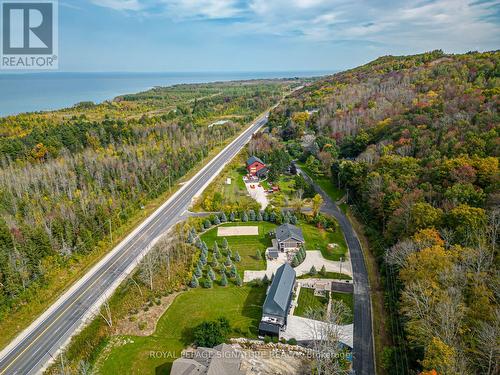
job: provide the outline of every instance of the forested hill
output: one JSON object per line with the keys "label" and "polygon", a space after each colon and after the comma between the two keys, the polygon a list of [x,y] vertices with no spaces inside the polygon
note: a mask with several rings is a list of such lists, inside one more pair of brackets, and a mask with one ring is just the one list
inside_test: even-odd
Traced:
{"label": "forested hill", "polygon": [[[386,349],[382,361],[391,374],[435,370],[440,374],[494,374],[499,372],[498,338],[500,334],[498,234],[500,213],[499,171],[498,167],[500,118],[498,112],[500,88],[500,52],[472,53],[453,56],[436,51],[419,55],[398,57],[386,56],[365,65],[318,81],[297,92],[272,113],[270,122],[274,133],[281,136],[292,156],[301,160],[314,174],[331,176],[332,182],[349,190],[350,201],[367,221],[373,249],[377,254],[387,291],[386,305],[398,312],[405,334],[402,338],[392,323],[395,347]],[[392,298],[394,283],[387,282],[393,270],[396,276],[397,298]]]}

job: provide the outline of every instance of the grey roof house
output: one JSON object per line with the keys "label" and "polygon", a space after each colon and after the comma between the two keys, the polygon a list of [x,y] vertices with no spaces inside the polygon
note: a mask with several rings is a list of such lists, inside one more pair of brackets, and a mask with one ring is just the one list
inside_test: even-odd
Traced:
{"label": "grey roof house", "polygon": [[268,335],[275,336],[279,336],[280,329],[286,325],[288,312],[290,308],[295,283],[296,275],[295,270],[287,263],[285,263],[277,269],[277,270],[267,294],[263,307],[263,313],[261,321],[259,325],[259,334],[263,336]]}
{"label": "grey roof house", "polygon": [[278,249],[281,251],[295,250],[301,247],[305,242],[302,232],[300,228],[294,225],[290,224],[283,224],[276,229],[276,237],[278,244]]}
{"label": "grey roof house", "polygon": [[170,374],[175,375],[243,375],[246,373],[240,369],[241,365],[241,353],[237,352],[234,348],[226,344],[222,344],[212,348],[208,348],[200,347],[195,350],[184,357],[174,360]]}

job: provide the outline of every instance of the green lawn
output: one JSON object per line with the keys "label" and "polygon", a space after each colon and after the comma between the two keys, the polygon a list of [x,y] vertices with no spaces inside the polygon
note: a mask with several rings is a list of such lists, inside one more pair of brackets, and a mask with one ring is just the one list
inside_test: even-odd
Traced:
{"label": "green lawn", "polygon": [[[301,225],[305,241],[305,246],[307,250],[320,250],[324,258],[331,260],[338,261],[341,257],[345,257],[347,250],[347,246],[342,232],[340,228],[336,228],[336,230],[332,232],[322,229],[320,229],[312,225],[306,224]],[[333,248],[328,248],[328,244],[333,243],[339,245]]]}
{"label": "green lawn", "polygon": [[[230,236],[226,237],[230,248],[234,254],[236,250],[239,252],[242,262],[235,264],[241,274],[245,270],[262,270],[266,268],[265,257],[263,253],[266,248],[271,246],[271,237],[267,234],[276,227],[276,224],[262,221],[260,222],[242,222],[226,223],[221,226],[258,226],[259,234],[258,236]],[[201,237],[206,243],[209,248],[210,258],[213,246],[216,240],[222,253],[222,237],[217,237],[217,227],[216,227],[204,233]],[[255,255],[258,249],[262,252],[262,259],[258,260]]]}
{"label": "green lawn", "polygon": [[337,201],[345,195],[345,191],[336,187],[328,176],[316,176],[302,163],[297,163],[297,165],[323,189],[330,197],[333,201]]}
{"label": "green lawn", "polygon": [[341,301],[345,303],[349,308],[351,313],[349,319],[348,319],[343,323],[345,324],[349,324],[353,323],[353,310],[354,306],[353,295],[354,294],[350,293],[332,292],[331,295],[332,295],[332,299]]}
{"label": "green lawn", "polygon": [[[129,342],[123,345],[110,348],[109,354],[98,360],[99,365],[95,373],[110,374],[168,374],[174,359],[180,356],[182,350],[193,342],[192,332],[193,328],[205,320],[213,320],[224,315],[230,322],[233,331],[231,336],[238,337],[256,337],[266,291],[265,287],[237,287],[231,286],[226,288],[216,287],[212,289],[192,289],[179,295],[158,322],[156,330],[153,335],[145,337],[122,337]],[[162,352],[164,356],[160,355],[152,356],[151,352]],[[109,351],[104,349],[103,353]]]}
{"label": "green lawn", "polygon": [[351,276],[341,273],[343,274],[336,272],[327,272],[323,275],[319,274],[315,275],[306,274],[298,277],[298,279],[318,278],[327,279],[352,280],[351,279],[353,278]]}
{"label": "green lawn", "polygon": [[299,292],[298,303],[294,311],[294,316],[300,316],[305,317],[307,311],[311,308],[313,309],[326,308],[328,304],[328,297],[316,296],[314,294],[314,289],[310,288],[306,288],[302,287]]}
{"label": "green lawn", "polygon": [[278,184],[280,191],[289,196],[291,196],[295,191],[295,181],[293,177],[285,175],[281,175],[279,179]]}

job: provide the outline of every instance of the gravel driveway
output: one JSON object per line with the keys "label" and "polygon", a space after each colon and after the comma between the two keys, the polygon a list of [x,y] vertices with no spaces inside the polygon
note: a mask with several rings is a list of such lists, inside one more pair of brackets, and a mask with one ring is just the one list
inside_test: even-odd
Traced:
{"label": "gravel driveway", "polygon": [[[253,182],[254,183],[249,183],[245,182],[245,185],[251,197],[255,200],[261,205],[261,209],[263,210],[268,206],[269,202],[264,188],[257,183]],[[252,185],[255,188],[251,188]]]}

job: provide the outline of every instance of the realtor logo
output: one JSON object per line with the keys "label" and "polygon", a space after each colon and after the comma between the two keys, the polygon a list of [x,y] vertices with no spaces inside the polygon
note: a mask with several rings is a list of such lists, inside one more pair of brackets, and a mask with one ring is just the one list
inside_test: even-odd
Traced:
{"label": "realtor logo", "polygon": [[48,0],[30,1],[11,1],[1,2],[1,39],[2,43],[0,65],[1,69],[57,69],[58,65],[57,55],[58,51],[57,38],[57,2]]}

